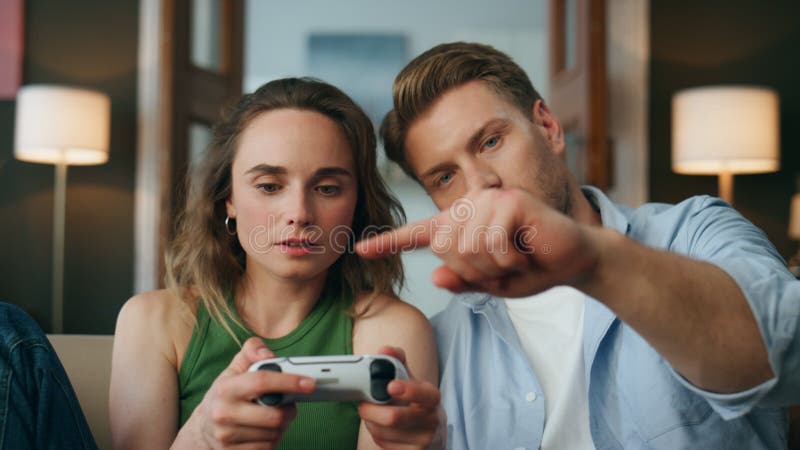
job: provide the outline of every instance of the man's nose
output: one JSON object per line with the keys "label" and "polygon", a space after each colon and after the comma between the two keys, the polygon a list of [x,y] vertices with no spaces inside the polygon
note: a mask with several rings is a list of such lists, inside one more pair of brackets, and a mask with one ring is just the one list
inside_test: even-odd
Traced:
{"label": "man's nose", "polygon": [[497,173],[491,165],[479,160],[476,160],[465,174],[467,179],[467,186],[469,191],[477,191],[492,188],[498,188],[502,187],[502,181]]}

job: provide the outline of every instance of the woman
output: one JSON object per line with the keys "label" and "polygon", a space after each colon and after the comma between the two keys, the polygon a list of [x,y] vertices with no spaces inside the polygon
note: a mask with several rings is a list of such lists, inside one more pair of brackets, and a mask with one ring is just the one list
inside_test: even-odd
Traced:
{"label": "woman", "polygon": [[[427,445],[438,426],[437,358],[430,325],[419,311],[395,298],[393,287],[403,282],[400,259],[362,261],[350,249],[353,240],[370,227],[394,226],[402,213],[376,172],[375,139],[371,123],[362,110],[338,89],[313,79],[286,79],[270,82],[248,95],[214,128],[214,141],[193,177],[185,209],[166,259],[168,289],[134,296],[119,313],[113,355],[110,407],[113,439],[117,448],[273,448],[280,440],[285,448],[372,448],[403,443]],[[421,381],[393,382],[388,389],[404,406],[338,403],[309,403],[269,408],[254,404],[251,400],[267,392],[312,392],[314,380],[273,372],[247,373],[249,364],[272,356],[387,353],[403,358],[405,350],[407,369]]]}

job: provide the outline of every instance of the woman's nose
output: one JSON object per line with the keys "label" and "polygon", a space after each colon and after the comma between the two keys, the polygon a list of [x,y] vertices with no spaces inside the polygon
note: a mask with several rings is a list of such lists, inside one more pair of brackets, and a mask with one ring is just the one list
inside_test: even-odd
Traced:
{"label": "woman's nose", "polygon": [[314,218],[313,209],[309,202],[309,197],[304,193],[300,192],[287,198],[287,204],[285,205],[284,216],[287,225],[293,225],[299,227],[304,227],[314,223]]}

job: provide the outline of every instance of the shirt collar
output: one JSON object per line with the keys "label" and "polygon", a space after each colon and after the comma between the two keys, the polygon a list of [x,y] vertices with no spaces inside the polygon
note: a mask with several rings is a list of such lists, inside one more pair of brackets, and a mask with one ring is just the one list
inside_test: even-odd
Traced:
{"label": "shirt collar", "polygon": [[456,297],[459,301],[471,308],[473,311],[483,306],[493,297],[489,294],[481,292],[465,292],[467,293],[458,294]]}
{"label": "shirt collar", "polygon": [[599,189],[592,186],[585,185],[580,188],[584,195],[593,207],[600,213],[603,226],[615,229],[621,233],[627,235],[630,229],[630,225],[628,219],[608,197]]}

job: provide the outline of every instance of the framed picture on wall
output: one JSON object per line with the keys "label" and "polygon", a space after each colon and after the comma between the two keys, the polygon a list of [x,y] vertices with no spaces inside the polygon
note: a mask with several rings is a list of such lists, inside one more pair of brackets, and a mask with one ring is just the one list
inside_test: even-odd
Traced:
{"label": "framed picture on wall", "polygon": [[380,124],[383,117],[392,107],[391,89],[394,78],[407,62],[407,45],[405,36],[398,34],[374,34],[312,33],[308,39],[308,59],[307,63],[308,73],[340,88],[350,96],[363,108],[374,124]]}
{"label": "framed picture on wall", "polygon": [[0,100],[11,100],[15,98],[22,81],[23,34],[24,22],[23,12],[24,8],[24,0],[1,0],[0,5]]}
{"label": "framed picture on wall", "polygon": [[[405,35],[376,33],[350,34],[316,32],[310,34],[307,44],[307,73],[339,87],[364,109],[377,130],[384,116],[392,107],[392,85],[395,75],[404,67],[408,60],[407,41]],[[401,170],[387,160],[383,151],[378,149],[378,166],[384,176],[392,180],[404,177]]]}

